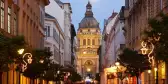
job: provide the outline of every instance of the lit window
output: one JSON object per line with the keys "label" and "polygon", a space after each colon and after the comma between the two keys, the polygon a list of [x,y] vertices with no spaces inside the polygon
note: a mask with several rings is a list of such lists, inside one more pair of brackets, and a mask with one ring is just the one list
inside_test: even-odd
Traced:
{"label": "lit window", "polygon": [[4,29],[4,2],[1,0],[1,28]]}
{"label": "lit window", "polygon": [[12,32],[11,31],[11,9],[12,8],[8,7],[8,33]]}

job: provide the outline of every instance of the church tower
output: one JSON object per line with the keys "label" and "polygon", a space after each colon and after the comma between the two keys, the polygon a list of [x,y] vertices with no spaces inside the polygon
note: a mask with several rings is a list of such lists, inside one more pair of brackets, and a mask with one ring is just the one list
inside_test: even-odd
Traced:
{"label": "church tower", "polygon": [[92,10],[92,6],[90,2],[88,2],[87,6],[86,4],[86,9],[85,16],[81,21],[79,24],[79,27],[77,33],[78,44],[77,61],[77,69],[78,73],[79,73],[84,77],[88,77],[88,76],[92,78],[93,76],[94,78],[95,74],[99,72],[99,57],[97,53],[98,49],[100,45],[100,39],[101,35],[100,31],[99,24],[95,18],[94,18]]}

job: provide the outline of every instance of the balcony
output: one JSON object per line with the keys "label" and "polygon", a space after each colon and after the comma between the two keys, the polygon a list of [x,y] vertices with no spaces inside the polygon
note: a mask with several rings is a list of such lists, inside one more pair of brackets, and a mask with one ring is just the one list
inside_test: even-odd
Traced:
{"label": "balcony", "polygon": [[99,48],[99,45],[80,45],[79,49],[80,48]]}

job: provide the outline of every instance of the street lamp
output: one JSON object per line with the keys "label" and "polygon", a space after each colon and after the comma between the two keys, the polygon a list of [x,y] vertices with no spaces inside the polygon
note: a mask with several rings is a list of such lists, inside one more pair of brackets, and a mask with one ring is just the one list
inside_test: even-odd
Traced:
{"label": "street lamp", "polygon": [[[23,54],[22,59],[23,59],[22,72],[24,72],[27,69],[27,65],[32,63],[32,54],[31,53],[24,53],[24,49],[20,49],[18,50],[18,54],[22,55]],[[24,60],[27,55],[27,62]],[[23,53],[24,53],[24,54]]]}
{"label": "street lamp", "polygon": [[151,70],[148,70],[148,72],[149,80],[148,78],[149,84],[150,84],[150,78]]}
{"label": "street lamp", "polygon": [[19,49],[18,51],[18,55],[19,53],[20,55],[23,54],[24,50],[25,49]]}
{"label": "street lamp", "polygon": [[118,66],[121,64],[118,62],[116,62],[115,65]]}
{"label": "street lamp", "polygon": [[151,70],[148,70],[149,75],[151,72]]}
{"label": "street lamp", "polygon": [[154,69],[155,73],[157,70],[156,66]]}
{"label": "street lamp", "polygon": [[58,70],[57,73],[58,74],[61,72]]}
{"label": "street lamp", "polygon": [[118,72],[118,68],[120,65],[120,63],[118,62],[115,63],[117,70],[117,84],[119,84],[119,81],[118,74],[119,76]]}
{"label": "street lamp", "polygon": [[44,60],[42,59],[41,58],[39,62],[41,63],[44,63]]}

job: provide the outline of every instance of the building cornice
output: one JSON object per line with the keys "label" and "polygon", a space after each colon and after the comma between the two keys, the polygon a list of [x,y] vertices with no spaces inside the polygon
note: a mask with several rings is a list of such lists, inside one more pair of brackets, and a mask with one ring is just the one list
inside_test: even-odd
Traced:
{"label": "building cornice", "polygon": [[48,0],[43,0],[45,5],[49,5],[50,3],[50,1]]}

